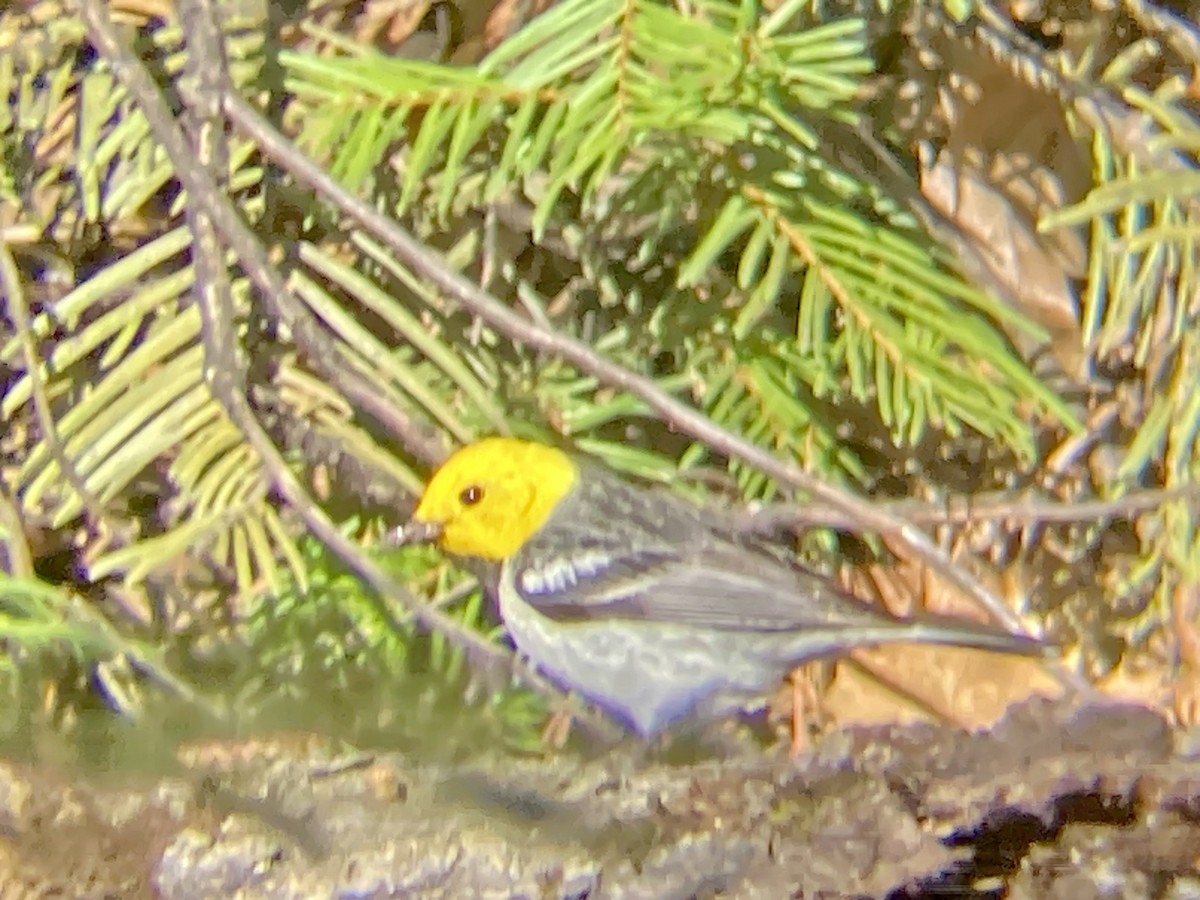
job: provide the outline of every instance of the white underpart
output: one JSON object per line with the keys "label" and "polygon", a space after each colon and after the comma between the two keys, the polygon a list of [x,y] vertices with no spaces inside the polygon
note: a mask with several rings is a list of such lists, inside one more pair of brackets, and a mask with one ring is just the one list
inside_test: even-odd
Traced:
{"label": "white underpart", "polygon": [[763,689],[763,661],[745,657],[744,641],[731,640],[728,633],[673,624],[663,625],[642,621],[559,622],[546,617],[520,598],[512,584],[512,575],[506,565],[502,573],[499,595],[499,612],[516,647],[552,679],[619,715],[637,732],[647,738],[702,706],[706,714],[719,716],[742,707]]}

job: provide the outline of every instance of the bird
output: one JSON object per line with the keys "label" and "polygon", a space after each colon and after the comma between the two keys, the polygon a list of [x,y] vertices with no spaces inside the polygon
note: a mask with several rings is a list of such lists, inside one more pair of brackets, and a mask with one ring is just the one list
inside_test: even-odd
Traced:
{"label": "bird", "polygon": [[849,595],[825,577],[803,566],[783,549],[745,534],[731,514],[690,500],[665,488],[633,483],[595,460],[579,458],[551,445],[510,437],[489,437],[459,448],[433,473],[408,522],[392,536],[397,545],[432,543],[451,556],[479,562],[486,568],[500,619],[517,650],[560,687],[577,692],[618,720],[629,731],[648,741],[684,720],[713,720],[754,709],[798,665],[863,647],[905,642],[952,645],[1027,656],[1045,656],[1051,648],[1040,640],[950,616],[899,618]]}

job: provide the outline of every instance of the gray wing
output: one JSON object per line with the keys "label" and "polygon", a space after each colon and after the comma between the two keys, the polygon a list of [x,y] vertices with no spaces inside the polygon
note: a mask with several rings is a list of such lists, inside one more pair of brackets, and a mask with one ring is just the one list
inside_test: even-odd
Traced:
{"label": "gray wing", "polygon": [[817,575],[794,569],[764,553],[762,565],[757,565],[758,553],[734,545],[717,544],[688,557],[648,552],[605,557],[596,552],[583,556],[584,565],[527,566],[514,570],[516,587],[526,601],[543,614],[562,622],[614,620],[685,624],[720,631],[791,633],[797,643],[787,645],[789,658],[798,661],[858,646],[904,641],[955,645],[1039,657],[1055,650],[1038,640],[965,620],[929,615],[903,621],[859,602]]}
{"label": "gray wing", "polygon": [[[896,620],[845,595],[826,579],[793,567],[768,554],[704,532],[693,533],[688,544],[669,546],[648,536],[641,545],[619,540],[597,540],[594,533],[571,541],[535,539],[515,561],[513,583],[526,601],[547,616],[563,621],[614,619],[680,623],[721,630],[782,631],[879,624]],[[555,553],[555,545],[572,548],[570,553]]]}
{"label": "gray wing", "polygon": [[[562,622],[613,619],[686,624],[713,630],[808,633],[812,640],[834,646],[830,635],[839,634],[838,646],[912,640],[977,647],[1040,656],[1049,649],[1038,641],[962,620],[926,615],[917,620],[899,620],[846,594],[830,581],[756,546],[742,543],[719,511],[701,508],[666,492],[647,505],[645,492],[633,493],[627,484],[597,473],[576,496],[570,498],[512,560],[512,583],[524,600],[543,614]],[[795,648],[797,658],[811,656],[812,645]]]}

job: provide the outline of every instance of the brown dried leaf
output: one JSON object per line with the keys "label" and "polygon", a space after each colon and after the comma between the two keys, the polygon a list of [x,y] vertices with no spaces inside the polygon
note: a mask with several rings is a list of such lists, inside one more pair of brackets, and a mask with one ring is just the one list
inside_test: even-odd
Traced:
{"label": "brown dried leaf", "polygon": [[1036,696],[1058,696],[1062,688],[1037,660],[962,648],[915,645],[895,645],[856,652],[851,659],[838,665],[836,675],[823,699],[826,714],[834,726],[914,721],[920,719],[942,720],[969,729],[985,728],[998,721],[1011,704]]}
{"label": "brown dried leaf", "polygon": [[490,51],[517,31],[525,24],[549,7],[551,0],[499,0],[487,18],[484,30],[484,45]]}
{"label": "brown dried leaf", "polygon": [[361,13],[355,19],[354,35],[358,42],[365,45],[380,44],[394,48],[399,47],[415,33],[432,5],[432,0],[366,0]]}
{"label": "brown dried leaf", "polygon": [[[1057,696],[1061,691],[1059,684],[1038,660],[963,648],[908,644],[856,651],[852,658],[839,664],[834,679],[824,694],[824,713],[835,726],[926,719],[942,720],[968,728],[987,727],[997,720],[1011,704],[1035,696]],[[856,571],[852,577],[856,595],[871,596],[895,615],[910,615],[920,610],[977,621],[986,619],[974,604],[919,562],[901,560],[888,566],[872,565]]]}
{"label": "brown dried leaf", "polygon": [[[939,90],[938,118],[947,124],[946,143],[939,154],[921,159],[920,188],[927,201],[972,242],[995,282],[1007,291],[1006,300],[1050,332],[1050,348],[1066,372],[1082,378],[1087,360],[1083,349],[1072,279],[1084,276],[1088,251],[1080,230],[1066,229],[1039,235],[1035,224],[1044,213],[1081,200],[1091,186],[1091,164],[1071,133],[1057,99],[1030,88],[997,62],[971,49],[952,45],[940,49],[953,76]],[[1032,355],[1037,349],[1023,334],[1012,332],[1025,354]]]}
{"label": "brown dried leaf", "polygon": [[[993,278],[1006,289],[1020,311],[1049,331],[1051,348],[1064,371],[1082,378],[1086,361],[1078,319],[1078,312],[1068,260],[1045,242],[1026,215],[979,170],[944,153],[931,165],[921,164],[921,191],[931,205],[972,241]],[[1028,357],[1037,350],[1025,333],[1014,329],[1010,334]]]}

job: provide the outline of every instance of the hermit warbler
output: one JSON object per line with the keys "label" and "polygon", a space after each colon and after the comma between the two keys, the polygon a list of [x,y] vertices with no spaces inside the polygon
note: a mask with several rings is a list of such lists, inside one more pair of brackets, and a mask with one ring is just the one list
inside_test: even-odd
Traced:
{"label": "hermit warbler", "polygon": [[686,716],[719,717],[744,708],[770,691],[798,664],[863,646],[899,642],[948,644],[1037,656],[1047,649],[1041,642],[965,621],[941,617],[902,621],[855,600],[784,555],[743,536],[722,514],[665,491],[634,485],[598,465],[580,461],[555,448],[518,439],[487,438],[457,451],[435,472],[409,523],[396,535],[399,543],[434,542],[447,553],[493,563],[499,614],[516,647],[550,678],[590,699],[647,739]]}

